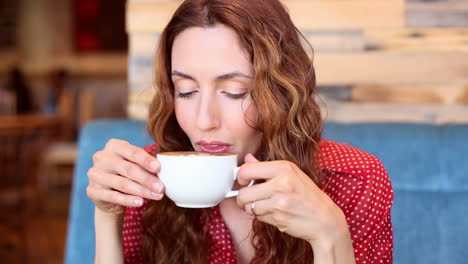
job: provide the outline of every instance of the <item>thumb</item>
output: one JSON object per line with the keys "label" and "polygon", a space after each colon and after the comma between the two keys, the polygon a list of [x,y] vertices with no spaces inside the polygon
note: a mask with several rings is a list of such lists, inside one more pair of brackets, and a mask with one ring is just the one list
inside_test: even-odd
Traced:
{"label": "thumb", "polygon": [[244,159],[245,163],[252,163],[259,162],[259,160],[258,160],[250,153],[248,153],[245,157]]}

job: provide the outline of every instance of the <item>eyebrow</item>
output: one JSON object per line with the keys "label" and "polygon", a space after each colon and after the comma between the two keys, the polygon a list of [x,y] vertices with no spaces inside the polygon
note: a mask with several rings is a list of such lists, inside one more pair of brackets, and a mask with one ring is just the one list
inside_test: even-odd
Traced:
{"label": "eyebrow", "polygon": [[[240,77],[251,79],[254,77],[245,74],[238,71],[234,71],[234,72],[227,73],[220,75],[215,78],[215,80],[224,80],[233,78]],[[196,79],[192,76],[188,74],[175,70],[173,70],[171,74],[173,76],[177,76],[195,81]]]}

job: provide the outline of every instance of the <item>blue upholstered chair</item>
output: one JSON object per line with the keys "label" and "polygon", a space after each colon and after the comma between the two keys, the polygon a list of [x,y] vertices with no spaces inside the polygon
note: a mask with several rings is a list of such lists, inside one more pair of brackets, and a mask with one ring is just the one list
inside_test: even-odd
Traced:
{"label": "blue upholstered chair", "polygon": [[[325,138],[358,147],[377,156],[382,160],[390,175],[395,193],[395,199],[392,213],[394,233],[394,263],[405,264],[468,263],[468,222],[465,218],[468,214],[468,125],[430,125],[401,123],[376,123],[348,124],[328,123],[325,130]],[[76,165],[73,185],[65,259],[65,264],[93,263],[95,243],[94,238],[94,205],[87,197],[85,192],[87,184],[86,172],[92,165],[91,159],[94,152],[101,149],[110,138],[124,139],[139,147],[153,142],[147,134],[144,123],[139,121],[119,120],[104,120],[93,122],[85,126],[81,132],[79,143],[79,157]]]}

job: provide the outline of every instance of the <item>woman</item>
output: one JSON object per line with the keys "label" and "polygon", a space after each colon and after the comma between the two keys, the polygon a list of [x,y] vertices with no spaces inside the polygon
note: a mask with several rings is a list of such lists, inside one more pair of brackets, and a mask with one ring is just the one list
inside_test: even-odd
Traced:
{"label": "woman", "polygon": [[[105,148],[94,155],[94,165],[88,172],[90,183],[87,190],[88,196],[95,202],[96,246],[96,263],[360,263],[392,263],[392,234],[390,212],[393,196],[389,179],[380,161],[369,154],[351,147],[321,139],[322,122],[318,105],[314,102],[315,84],[314,68],[301,44],[298,31],[279,2],[271,0],[245,0],[225,1],[193,0],[182,3],[162,34],[156,59],[156,94],[151,105],[148,129],[157,144],[142,149],[116,139],[109,141]],[[238,197],[226,199],[213,208],[197,209],[180,208],[164,196],[164,187],[157,177],[160,165],[155,156],[156,151],[177,151],[182,150],[209,151],[230,151],[238,154],[240,168],[237,186],[240,190]],[[244,187],[252,178],[258,183],[250,187]]]}

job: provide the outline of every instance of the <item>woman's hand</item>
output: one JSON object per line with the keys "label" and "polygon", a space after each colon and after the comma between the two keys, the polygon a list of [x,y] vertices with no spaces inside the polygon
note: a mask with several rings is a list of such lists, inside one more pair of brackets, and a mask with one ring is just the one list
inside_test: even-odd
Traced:
{"label": "woman's hand", "polygon": [[89,184],[87,188],[87,194],[90,199],[94,201],[96,208],[106,213],[121,215],[124,211],[124,207],[137,207],[143,205],[143,198],[155,200],[160,200],[163,196],[163,185],[155,175],[160,171],[160,165],[158,160],[139,147],[134,146],[125,141],[115,139],[111,139],[107,143],[104,149],[93,154],[93,167],[89,169],[87,175],[89,179]]}
{"label": "woman's hand", "polygon": [[[343,239],[348,239],[350,243],[348,226],[343,212],[309,177],[294,164],[288,161],[259,162],[249,153],[245,158],[246,163],[242,165],[238,175],[239,183],[244,186],[251,180],[265,180],[265,182],[241,189],[237,199],[237,204],[248,213],[256,216],[259,220],[275,226],[281,231],[293,236],[306,240],[313,246],[321,247],[328,246]],[[254,213],[251,206],[255,202]]]}

